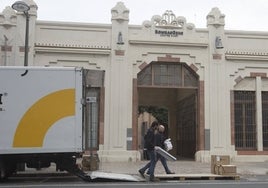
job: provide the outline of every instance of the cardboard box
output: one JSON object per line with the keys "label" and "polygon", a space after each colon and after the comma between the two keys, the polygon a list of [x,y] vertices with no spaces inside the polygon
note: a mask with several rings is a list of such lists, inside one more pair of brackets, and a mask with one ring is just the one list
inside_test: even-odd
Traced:
{"label": "cardboard box", "polygon": [[215,168],[217,168],[217,166],[222,165],[230,165],[230,156],[226,155],[212,155],[211,158],[211,173],[216,174],[217,174]]}
{"label": "cardboard box", "polygon": [[236,175],[236,166],[234,165],[216,165],[214,169],[215,169],[215,174],[222,175]]}

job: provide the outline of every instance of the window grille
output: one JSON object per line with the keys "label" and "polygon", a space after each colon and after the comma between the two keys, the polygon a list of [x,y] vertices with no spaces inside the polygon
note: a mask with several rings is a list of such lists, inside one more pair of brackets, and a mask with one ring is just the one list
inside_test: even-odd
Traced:
{"label": "window grille", "polygon": [[[94,148],[92,149],[97,149],[98,147],[99,125],[99,118],[98,120],[99,114],[99,88],[90,88],[87,92],[87,97],[96,97],[96,101],[98,102],[91,103],[90,106],[88,106],[86,117],[88,118],[88,123],[92,125],[86,125],[87,139],[86,147],[89,148],[90,148],[91,145]],[[91,137],[92,135],[92,139]]]}
{"label": "window grille", "polygon": [[184,80],[183,78],[184,82],[184,86],[188,87],[189,86],[193,86],[197,87],[198,85],[197,80],[192,74],[192,73],[188,68],[184,67],[184,72],[183,70],[184,76]]}
{"label": "window grille", "polygon": [[153,86],[174,87],[184,87],[197,88],[198,86],[198,76],[185,64],[184,63],[178,64],[164,62],[161,63],[157,62],[153,62],[142,70],[138,75],[138,85],[141,86]]}
{"label": "window grille", "polygon": [[255,92],[253,91],[235,91],[234,94],[234,105],[235,127],[235,146],[237,150],[256,150],[256,107]]}
{"label": "window grille", "polygon": [[268,150],[268,91],[263,91],[262,94],[262,124],[263,128],[262,126],[263,134],[263,148],[264,150]]}
{"label": "window grille", "polygon": [[185,157],[193,157],[196,151],[196,135],[197,123],[196,118],[197,120],[197,113],[196,115],[197,109],[196,103],[197,97],[196,99],[196,94],[190,95],[192,96],[187,97],[178,103],[177,116],[177,145],[178,143],[177,151],[177,155],[179,155]]}
{"label": "window grille", "polygon": [[155,64],[153,65],[154,75],[154,85],[170,86],[177,85],[182,85],[181,72],[181,66],[169,64],[161,64],[159,65]]}
{"label": "window grille", "polygon": [[140,72],[138,78],[138,84],[141,85],[152,85],[152,69],[150,65],[149,67],[147,67]]}

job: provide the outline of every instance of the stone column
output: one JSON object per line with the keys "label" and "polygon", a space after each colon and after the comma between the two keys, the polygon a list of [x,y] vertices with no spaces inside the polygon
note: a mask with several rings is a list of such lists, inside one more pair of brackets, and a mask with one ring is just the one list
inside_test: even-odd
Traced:
{"label": "stone column", "polygon": [[100,149],[99,153],[102,160],[111,161],[129,161],[136,160],[137,156],[137,151],[132,151],[132,91],[133,87],[132,70],[132,64],[128,60],[128,33],[129,11],[122,2],[118,2],[116,6],[111,10],[112,16],[111,45],[111,56],[109,68],[106,74],[106,85],[105,114],[104,146],[102,150]]}
{"label": "stone column", "polygon": [[226,80],[228,80],[226,64],[224,54],[224,40],[225,36],[224,31],[225,19],[224,21],[225,15],[221,13],[218,8],[213,8],[207,16],[207,25],[209,33],[209,51],[210,61],[207,68],[209,74],[204,83],[208,85],[209,90],[205,92],[208,96],[209,101],[206,101],[206,105],[208,105],[209,111],[209,118],[206,122],[206,130],[208,130],[210,135],[210,150],[211,154],[224,154],[228,153],[231,145],[231,137],[230,114],[230,94]]}
{"label": "stone column", "polygon": [[256,126],[257,138],[257,150],[259,151],[263,151],[263,138],[262,121],[262,88],[261,77],[257,76],[256,79],[256,120],[257,128]]}

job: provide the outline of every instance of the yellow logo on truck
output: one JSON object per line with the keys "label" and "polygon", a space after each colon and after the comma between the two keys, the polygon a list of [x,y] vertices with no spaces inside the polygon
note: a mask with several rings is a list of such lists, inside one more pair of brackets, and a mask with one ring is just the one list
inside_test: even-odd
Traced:
{"label": "yellow logo on truck", "polygon": [[75,89],[66,89],[64,90],[56,91],[42,98],[35,103],[31,107],[24,115],[20,121],[14,136],[13,147],[42,147],[43,145],[44,138],[46,134],[49,129],[54,123],[63,118],[70,116],[74,116],[75,112]]}

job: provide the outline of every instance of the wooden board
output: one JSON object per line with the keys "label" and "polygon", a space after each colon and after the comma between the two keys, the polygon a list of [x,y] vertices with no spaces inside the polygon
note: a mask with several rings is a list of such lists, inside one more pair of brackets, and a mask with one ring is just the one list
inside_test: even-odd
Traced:
{"label": "wooden board", "polygon": [[166,151],[164,150],[160,147],[156,146],[155,149],[156,152],[167,159],[168,160],[172,161],[176,161],[177,160],[176,157],[173,156]]}
{"label": "wooden board", "polygon": [[155,174],[155,178],[159,179],[160,181],[163,180],[222,180],[229,179],[238,180],[241,178],[237,175],[225,175],[207,174]]}

